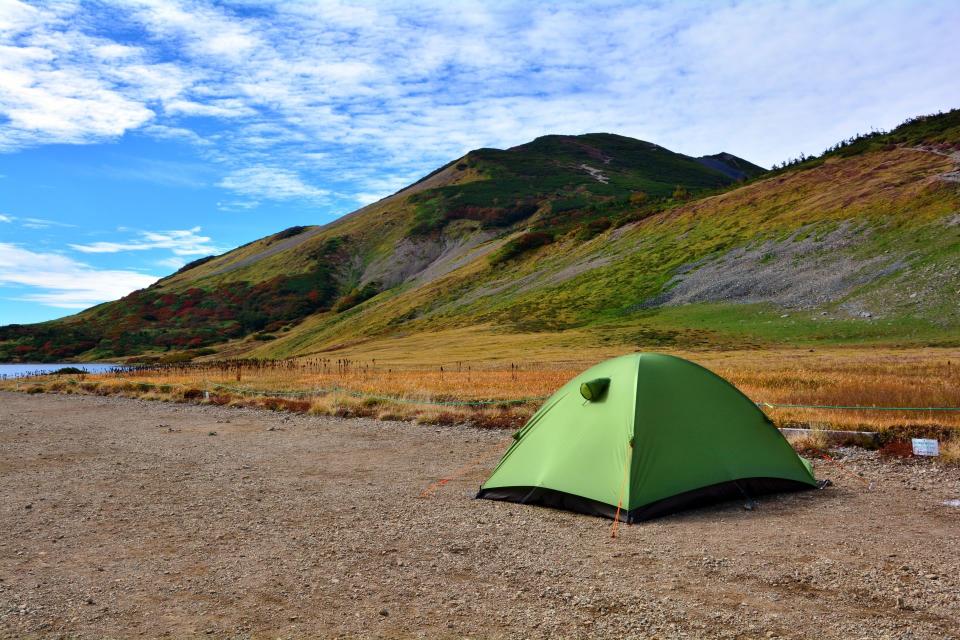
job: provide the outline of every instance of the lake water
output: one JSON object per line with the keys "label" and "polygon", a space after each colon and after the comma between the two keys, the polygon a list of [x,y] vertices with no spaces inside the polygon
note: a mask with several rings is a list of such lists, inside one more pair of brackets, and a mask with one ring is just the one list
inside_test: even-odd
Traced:
{"label": "lake water", "polygon": [[65,367],[74,367],[84,370],[89,373],[98,373],[110,371],[121,367],[121,365],[105,363],[19,363],[17,364],[0,364],[0,379],[5,379],[23,377],[52,372]]}

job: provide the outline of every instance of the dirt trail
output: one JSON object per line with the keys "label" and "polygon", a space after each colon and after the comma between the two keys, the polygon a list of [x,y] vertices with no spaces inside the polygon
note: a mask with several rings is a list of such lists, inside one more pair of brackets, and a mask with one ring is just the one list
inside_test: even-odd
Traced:
{"label": "dirt trail", "polygon": [[[817,473],[837,483],[826,490],[763,499],[753,511],[732,503],[621,528],[618,540],[609,539],[609,521],[559,511],[470,499],[497,459],[507,433],[360,420],[349,420],[94,397],[1,395],[0,404],[0,636],[93,638],[143,636],[261,638],[327,636],[432,637],[498,637],[947,638],[960,636],[960,508],[943,503],[960,497],[960,471],[928,463],[880,464],[873,453],[847,452],[845,466],[878,485],[870,492],[857,480],[819,464]],[[418,495],[433,482],[477,458],[485,461],[421,499]]]}

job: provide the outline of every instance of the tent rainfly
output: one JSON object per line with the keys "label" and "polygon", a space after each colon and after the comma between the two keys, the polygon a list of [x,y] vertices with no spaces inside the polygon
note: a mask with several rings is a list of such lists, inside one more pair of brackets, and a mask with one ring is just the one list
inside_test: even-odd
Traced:
{"label": "tent rainfly", "polygon": [[653,518],[678,510],[720,500],[817,487],[810,463],[800,458],[763,412],[730,383],[701,366],[677,357],[652,352],[618,357],[594,366],[559,389],[514,436],[514,441],[476,497],[555,507],[632,522]]}

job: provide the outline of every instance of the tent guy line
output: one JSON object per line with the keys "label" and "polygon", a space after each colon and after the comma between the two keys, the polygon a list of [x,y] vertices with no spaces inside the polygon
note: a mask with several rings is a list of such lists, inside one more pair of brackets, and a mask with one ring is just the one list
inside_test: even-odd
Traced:
{"label": "tent guy line", "polygon": [[960,407],[899,407],[877,406],[837,405],[814,405],[792,404],[785,404],[762,402],[757,402],[757,406],[763,406],[773,408],[823,409],[840,410],[867,410],[890,411],[960,411]]}

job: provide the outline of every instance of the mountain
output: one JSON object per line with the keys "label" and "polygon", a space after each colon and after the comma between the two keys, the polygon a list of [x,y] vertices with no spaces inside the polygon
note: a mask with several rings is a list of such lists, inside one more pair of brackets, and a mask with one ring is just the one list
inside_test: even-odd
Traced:
{"label": "mountain", "polygon": [[144,357],[170,360],[199,356],[277,357],[323,353],[395,353],[402,345],[443,349],[463,357],[539,353],[542,346],[556,353],[599,345],[693,348],[815,343],[958,344],[960,321],[960,110],[912,120],[891,132],[860,136],[771,172],[727,153],[694,158],[648,143],[616,135],[546,136],[507,150],[479,149],[455,160],[399,192],[322,227],[293,227],[216,257],[199,260],[147,289],[55,322],[0,328],[0,359],[32,359]]}
{"label": "mountain", "polygon": [[756,177],[765,172],[765,169],[733,155],[725,152],[712,155],[697,157],[698,162],[706,166],[721,172],[730,178],[736,180],[744,180]]}

